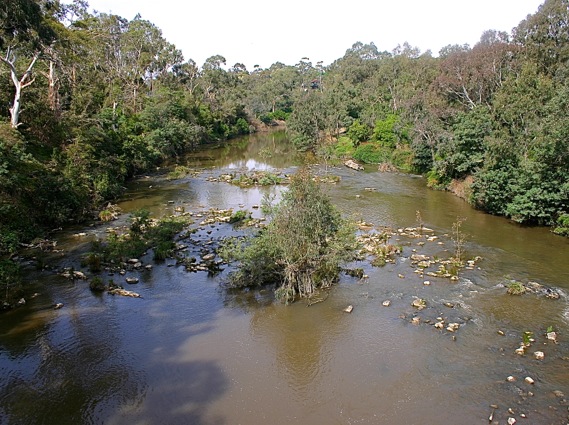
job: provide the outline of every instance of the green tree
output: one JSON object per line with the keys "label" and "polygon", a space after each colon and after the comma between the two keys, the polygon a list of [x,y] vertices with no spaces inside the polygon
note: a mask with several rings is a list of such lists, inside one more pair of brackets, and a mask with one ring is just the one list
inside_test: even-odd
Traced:
{"label": "green tree", "polygon": [[345,221],[331,203],[329,198],[314,181],[307,170],[303,169],[294,176],[288,191],[281,202],[276,208],[272,220],[266,229],[253,239],[249,245],[233,250],[234,257],[240,262],[238,271],[232,275],[232,283],[236,286],[254,286],[277,282],[276,296],[286,302],[292,302],[297,296],[310,297],[319,289],[329,287],[338,279],[341,262],[352,260],[356,246],[354,228]]}

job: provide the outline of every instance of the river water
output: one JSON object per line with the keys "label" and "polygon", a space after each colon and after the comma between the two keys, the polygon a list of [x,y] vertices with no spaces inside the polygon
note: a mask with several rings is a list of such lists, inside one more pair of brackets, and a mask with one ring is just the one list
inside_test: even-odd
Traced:
{"label": "river water", "polygon": [[[170,260],[138,274],[141,283],[127,287],[138,292],[142,299],[93,294],[85,281],[69,281],[54,273],[29,270],[30,292],[40,293],[23,307],[0,316],[0,424],[314,424],[486,424],[490,422],[505,424],[510,417],[527,424],[568,424],[569,357],[569,241],[540,228],[526,228],[480,212],[448,193],[429,190],[421,177],[377,172],[372,166],[363,172],[318,163],[311,166],[314,173],[340,175],[341,182],[324,188],[344,215],[394,229],[416,226],[417,211],[438,238],[430,242],[401,235],[391,238],[404,249],[395,262],[379,268],[360,262],[368,277],[362,280],[344,275],[324,301],[309,307],[302,301],[286,306],[274,301],[269,290],[229,292],[222,286],[228,270],[214,277],[204,272],[190,273]],[[246,208],[259,218],[261,210],[251,208],[267,194],[278,197],[284,187],[243,188],[207,179],[223,173],[275,168],[290,173],[304,160],[292,151],[283,133],[253,135],[221,148],[201,151],[179,161],[197,171],[181,179],[168,181],[164,170],[134,181],[119,206],[127,213],[144,206],[159,217],[183,205],[186,211],[205,211],[211,208]],[[472,270],[461,271],[459,281],[417,275],[409,257],[414,253],[445,257],[454,249],[450,234],[458,216],[464,219],[462,229],[467,235],[465,249],[467,258],[483,257]],[[72,265],[93,239],[104,234],[106,225],[81,229],[69,229],[55,236],[66,257],[44,259],[59,267]],[[533,294],[507,295],[504,283],[510,279],[536,281],[557,291],[562,296],[555,300]],[[194,236],[204,242],[231,234],[231,224],[205,226]],[[533,342],[523,356],[515,353],[526,332],[532,332]],[[462,325],[455,333],[433,327],[440,319]],[[410,305],[416,297],[426,300],[428,308],[419,311]],[[545,337],[548,326],[557,333],[557,343]],[[542,351],[546,357],[537,361],[533,352]],[[60,301],[65,306],[55,311],[51,306]],[[355,307],[350,315],[342,310],[348,305]],[[140,259],[151,264],[150,256]]]}

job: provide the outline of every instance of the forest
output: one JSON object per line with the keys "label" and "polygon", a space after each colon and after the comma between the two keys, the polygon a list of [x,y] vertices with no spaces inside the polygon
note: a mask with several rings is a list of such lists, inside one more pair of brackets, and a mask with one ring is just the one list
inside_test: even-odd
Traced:
{"label": "forest", "polygon": [[0,279],[12,273],[9,259],[21,246],[55,228],[94,219],[103,205],[117,198],[130,178],[207,143],[221,142],[283,122],[296,149],[313,151],[328,160],[352,159],[388,170],[425,174],[428,187],[452,191],[479,209],[527,225],[549,226],[558,234],[569,237],[569,0],[547,0],[509,33],[493,30],[485,31],[475,45],[449,45],[435,55],[404,43],[389,51],[379,51],[373,43],[356,42],[339,59],[326,66],[303,57],[295,66],[277,62],[268,68],[248,70],[243,64],[228,65],[222,55],[213,55],[200,66],[182,54],[153,23],[138,16],[130,21],[119,16],[91,11],[84,0],[65,5],[55,0],[4,0],[0,6],[0,252],[4,259],[0,268]]}

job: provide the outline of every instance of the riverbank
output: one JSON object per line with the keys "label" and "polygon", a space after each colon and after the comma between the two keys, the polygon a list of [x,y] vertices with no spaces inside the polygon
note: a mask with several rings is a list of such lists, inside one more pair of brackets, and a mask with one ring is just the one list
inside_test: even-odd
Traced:
{"label": "riverbank", "polygon": [[[241,186],[223,181],[222,175],[250,174],[258,170],[293,174],[297,165],[285,142],[255,134],[244,144],[192,154],[182,162],[192,171],[176,179],[168,178],[169,170],[133,181],[118,205],[124,213],[107,225],[62,230],[55,238],[65,257],[53,252],[52,270],[39,271],[35,261],[27,272],[31,290],[39,294],[20,308],[2,315],[0,362],[4,378],[0,386],[0,421],[33,423],[39,414],[48,423],[94,422],[117,423],[241,423],[312,424],[320,425],[341,422],[410,424],[415,423],[486,423],[491,413],[493,422],[505,423],[511,416],[521,423],[563,423],[567,415],[565,378],[569,363],[564,354],[568,349],[566,246],[544,229],[520,228],[503,219],[476,211],[450,193],[426,190],[422,177],[312,165],[314,174],[338,176],[339,180],[323,187],[344,215],[360,223],[363,234],[381,234],[390,228],[389,243],[402,249],[381,267],[373,267],[367,259],[347,266],[354,275],[342,274],[336,286],[322,294],[323,302],[283,305],[275,301],[269,287],[237,292],[223,287],[229,266],[215,274],[196,269],[212,255],[218,244],[238,229],[224,221],[210,221],[209,211],[245,211],[259,224],[264,223],[260,206],[265,195],[278,200],[284,186]],[[197,231],[177,241],[183,257],[196,257],[194,272],[174,257],[154,263],[152,250],[116,270],[103,270],[101,277],[141,296],[136,298],[90,291],[88,280],[64,278],[58,271],[91,273],[80,267],[80,258],[92,249],[91,242],[109,235],[107,228],[129,228],[128,216],[144,207],[154,217],[190,215]],[[453,248],[452,233],[457,217],[463,217],[465,260],[476,260],[459,273],[457,281],[437,275]],[[532,281],[559,292],[558,300],[530,293],[517,296],[506,293],[512,280],[527,284]],[[254,226],[241,228],[240,232],[256,231]],[[126,278],[138,278],[138,283],[127,283]],[[547,337],[550,326],[556,341]],[[38,257],[45,266],[52,260]]]}

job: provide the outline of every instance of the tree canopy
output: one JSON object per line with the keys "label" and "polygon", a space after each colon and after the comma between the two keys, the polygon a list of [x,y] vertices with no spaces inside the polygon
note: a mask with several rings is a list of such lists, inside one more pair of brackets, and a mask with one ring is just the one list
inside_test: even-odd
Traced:
{"label": "tree canopy", "polygon": [[493,30],[485,31],[476,45],[448,45],[436,57],[404,43],[389,52],[380,50],[372,43],[355,42],[343,56],[328,66],[303,58],[295,65],[276,63],[265,70],[257,66],[251,71],[239,62],[228,68],[224,56],[215,53],[201,66],[186,58],[153,23],[138,16],[131,20],[111,14],[92,12],[84,0],[65,5],[56,0],[5,0],[0,7],[0,253],[13,253],[18,243],[47,229],[83,219],[97,206],[119,195],[127,178],[206,142],[225,140],[249,132],[263,123],[286,120],[290,139],[299,149],[357,158],[366,162],[389,162],[403,170],[427,174],[429,184],[440,189],[464,183],[468,200],[477,207],[522,223],[553,225],[569,213],[567,93],[569,89],[569,0],[547,0],[509,34]]}

